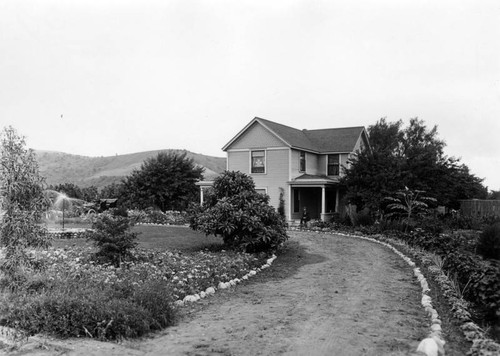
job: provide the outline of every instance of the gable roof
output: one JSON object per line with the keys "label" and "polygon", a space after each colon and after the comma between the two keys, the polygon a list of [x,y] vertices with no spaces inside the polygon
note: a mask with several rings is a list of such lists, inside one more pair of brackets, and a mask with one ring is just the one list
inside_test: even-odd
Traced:
{"label": "gable roof", "polygon": [[351,152],[354,148],[358,140],[364,132],[366,136],[365,128],[361,126],[345,128],[337,128],[313,130],[300,130],[262,118],[255,117],[250,123],[222,148],[225,152],[231,145],[235,141],[244,134],[244,132],[256,122],[258,122],[290,147],[297,149],[301,149],[311,151],[318,153],[335,152]]}

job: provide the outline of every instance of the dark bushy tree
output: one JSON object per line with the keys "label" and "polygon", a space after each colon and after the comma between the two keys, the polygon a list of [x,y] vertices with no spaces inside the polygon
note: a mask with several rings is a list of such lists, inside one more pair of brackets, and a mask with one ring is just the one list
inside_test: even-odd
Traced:
{"label": "dark bushy tree", "polygon": [[123,191],[125,200],[128,207],[144,209],[150,207],[158,208],[163,211],[172,210],[185,210],[188,206],[190,202],[197,200],[199,190],[195,183],[203,178],[203,168],[196,166],[193,160],[186,157],[186,152],[180,153],[170,151],[168,152],[160,152],[156,157],[147,159],[142,165],[140,169],[135,171],[123,181]]}
{"label": "dark bushy tree", "polygon": [[0,137],[1,142],[0,149],[0,245],[5,248],[5,255],[0,265],[0,269],[9,275],[14,275],[22,265],[30,265],[31,260],[28,254],[28,248],[34,248],[47,247],[50,243],[45,230],[41,222],[44,213],[49,205],[49,201],[45,198],[43,186],[44,180],[40,175],[34,152],[25,148],[25,141],[23,137],[19,136],[14,128],[6,127]]}
{"label": "dark bushy tree", "polygon": [[120,266],[121,262],[130,255],[131,249],[138,245],[136,241],[138,233],[130,231],[132,224],[129,218],[124,215],[121,210],[117,210],[100,214],[92,224],[93,231],[89,232],[88,238],[92,240],[98,249],[96,255],[102,262],[114,264],[116,266]]}
{"label": "dark bushy tree", "polygon": [[227,171],[215,179],[212,191],[208,196],[203,206],[195,212],[191,218],[191,228],[203,232],[208,235],[221,236],[226,247],[243,250],[248,252],[269,251],[274,250],[287,239],[285,221],[274,208],[269,205],[269,196],[256,192],[252,178],[240,172],[231,172]]}
{"label": "dark bushy tree", "polygon": [[423,121],[416,118],[410,120],[408,127],[402,129],[402,121],[388,123],[384,118],[368,128],[371,146],[371,150],[360,152],[352,159],[350,168],[344,171],[345,175],[342,181],[347,187],[347,199],[361,208],[367,207],[374,211],[384,210],[384,202],[383,198],[401,190],[406,186],[416,190],[426,191],[428,195],[437,198],[437,204],[457,209],[460,199],[485,198],[487,190],[482,184],[482,180],[471,174],[466,166],[459,163],[458,159],[448,157],[444,155],[445,142],[437,138],[437,127],[428,130]]}
{"label": "dark bushy tree", "polygon": [[104,199],[111,199],[116,198],[123,197],[125,193],[124,191],[124,187],[122,183],[112,183],[102,188],[99,192],[98,197]]}

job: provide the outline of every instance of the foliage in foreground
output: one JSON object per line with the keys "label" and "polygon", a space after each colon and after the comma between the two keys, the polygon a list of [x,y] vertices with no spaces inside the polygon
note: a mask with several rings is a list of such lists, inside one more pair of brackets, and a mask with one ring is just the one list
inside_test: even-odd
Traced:
{"label": "foliage in foreground", "polygon": [[240,172],[232,172],[226,171],[214,181],[212,192],[207,197],[203,206],[198,209],[193,209],[190,224],[192,229],[203,232],[208,235],[222,236],[224,243],[227,247],[250,252],[271,251],[276,249],[288,238],[286,232],[286,224],[283,217],[269,204],[269,196],[257,193],[252,178]]}
{"label": "foliage in foreground", "polygon": [[32,264],[27,252],[28,248],[46,247],[49,243],[46,237],[45,229],[40,223],[43,214],[48,205],[43,192],[43,178],[39,175],[38,165],[33,151],[25,148],[25,141],[11,126],[3,130],[0,137],[1,142],[0,148],[0,246],[5,247],[5,255],[0,265],[0,270],[10,275],[16,274],[20,268]]}
{"label": "foliage in foreground", "polygon": [[136,337],[171,325],[175,319],[174,301],[229,280],[240,277],[265,263],[265,257],[259,258],[253,255],[228,251],[212,252],[206,250],[187,254],[176,252],[133,249],[131,261],[122,263],[121,267],[98,264],[93,261],[94,250],[90,248],[73,248],[66,250],[53,248],[47,251],[38,253],[36,259],[40,265],[46,267],[41,271],[28,271],[17,282],[16,288],[10,290],[4,279],[0,281],[4,298],[0,302],[0,312],[4,325],[21,329],[30,334],[45,333],[65,337],[91,337],[103,339],[118,339],[124,337]]}

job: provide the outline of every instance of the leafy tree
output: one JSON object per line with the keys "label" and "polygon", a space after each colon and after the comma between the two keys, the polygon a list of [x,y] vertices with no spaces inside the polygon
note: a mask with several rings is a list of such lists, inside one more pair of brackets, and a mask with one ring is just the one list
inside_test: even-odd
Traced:
{"label": "leafy tree", "polygon": [[390,124],[383,118],[368,129],[372,149],[360,152],[352,159],[350,168],[344,170],[345,175],[342,181],[347,186],[347,198],[361,208],[367,207],[373,211],[382,211],[384,207],[383,198],[401,190],[406,186],[411,187],[416,190],[425,191],[436,198],[439,205],[445,205],[452,208],[459,208],[459,199],[480,198],[486,197],[486,188],[481,184],[482,180],[471,174],[466,166],[460,163],[458,159],[448,157],[444,155],[445,142],[437,138],[437,126],[429,130],[423,121],[416,118],[410,120],[409,126],[403,129],[401,120]]}
{"label": "leafy tree", "polygon": [[240,172],[231,172],[227,171],[214,180],[213,188],[203,206],[192,213],[190,224],[191,228],[203,232],[208,235],[222,236],[225,245],[230,248],[239,249],[250,252],[274,250],[287,239],[285,221],[274,208],[269,205],[269,196],[257,192],[252,178]]}
{"label": "leafy tree", "polygon": [[89,186],[91,187],[86,187],[81,189],[82,195],[81,199],[88,202],[91,202],[98,198],[99,193],[97,187],[95,186]]}
{"label": "leafy tree", "polygon": [[488,199],[493,200],[500,200],[500,190],[497,191],[493,190],[488,193]]}
{"label": "leafy tree", "polygon": [[43,186],[44,180],[40,175],[36,158],[34,152],[25,148],[25,138],[18,135],[15,129],[9,126],[2,131],[0,138],[1,142],[0,151],[0,245],[5,247],[5,256],[0,265],[0,269],[8,275],[14,275],[21,267],[30,265],[31,260],[28,252],[29,248],[47,247],[50,243],[47,237],[45,229],[40,223],[49,203],[45,198]]}
{"label": "leafy tree", "polygon": [[123,184],[119,183],[112,183],[102,188],[98,195],[98,197],[104,199],[108,199],[122,197],[124,194],[124,189]]}
{"label": "leafy tree", "polygon": [[403,139],[403,133],[401,129],[402,121],[390,123],[383,118],[374,125],[368,128],[370,139],[371,150],[366,150],[358,152],[349,169],[344,171],[344,176],[342,181],[347,187],[347,199],[361,208],[368,208],[373,211],[379,211],[381,207],[381,203],[385,197],[402,188],[401,183],[402,174],[401,143]]}
{"label": "leafy tree", "polygon": [[123,185],[124,194],[127,201],[127,205],[131,207],[144,209],[150,207],[154,207],[163,211],[170,210],[185,210],[189,204],[197,199],[199,191],[195,183],[202,179],[203,168],[195,165],[193,160],[186,157],[186,152],[181,154],[169,151],[171,152],[160,152],[156,157],[147,159],[142,165],[140,170],[136,170],[128,177],[124,180]]}

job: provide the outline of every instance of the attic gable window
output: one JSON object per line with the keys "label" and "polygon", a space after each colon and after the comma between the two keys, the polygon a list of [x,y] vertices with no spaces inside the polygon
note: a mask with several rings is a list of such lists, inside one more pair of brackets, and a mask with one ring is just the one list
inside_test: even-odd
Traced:
{"label": "attic gable window", "polygon": [[265,173],[265,158],[266,160],[265,151],[263,150],[254,151],[251,151],[251,173]]}
{"label": "attic gable window", "polygon": [[305,151],[300,151],[299,162],[299,171],[301,172],[305,172],[306,170],[306,155]]}
{"label": "attic gable window", "polygon": [[330,176],[337,176],[339,175],[340,167],[340,163],[339,154],[332,154],[328,155],[328,160],[327,175]]}

